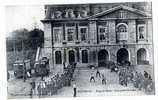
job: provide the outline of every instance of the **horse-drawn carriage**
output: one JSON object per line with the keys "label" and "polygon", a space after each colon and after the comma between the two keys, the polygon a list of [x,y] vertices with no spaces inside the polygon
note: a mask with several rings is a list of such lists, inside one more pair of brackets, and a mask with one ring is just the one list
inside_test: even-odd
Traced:
{"label": "horse-drawn carriage", "polygon": [[[31,67],[30,60],[19,60],[15,61],[15,63],[13,65],[14,74],[16,78],[23,78],[24,76],[27,77],[31,77],[31,75],[39,76],[43,75],[42,76],[48,75],[50,71],[49,66],[49,59],[46,57],[44,57],[38,61],[35,62],[34,67]],[[32,69],[34,69],[34,72],[32,72]]]}

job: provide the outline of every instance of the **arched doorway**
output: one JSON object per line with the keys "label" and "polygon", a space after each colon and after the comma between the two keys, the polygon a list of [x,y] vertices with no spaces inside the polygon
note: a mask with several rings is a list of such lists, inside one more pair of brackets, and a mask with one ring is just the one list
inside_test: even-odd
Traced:
{"label": "arched doorway", "polygon": [[69,63],[71,63],[75,62],[75,52],[72,50],[70,50],[68,54],[69,54]]}
{"label": "arched doorway", "polygon": [[127,49],[123,48],[122,48],[118,50],[117,55],[117,61],[118,63],[122,63],[122,64],[126,62],[124,61],[129,61],[129,55]]}
{"label": "arched doorway", "polygon": [[106,65],[109,60],[109,55],[107,51],[108,50],[100,50],[98,53],[98,66],[106,66]]}
{"label": "arched doorway", "polygon": [[56,64],[62,64],[62,60],[61,51],[57,51],[56,50],[55,55]]}
{"label": "arched doorway", "polygon": [[142,48],[138,50],[137,53],[137,64],[141,65],[142,64],[148,64],[148,61],[146,60],[147,56],[146,58],[147,53],[146,55],[146,50],[143,48]]}
{"label": "arched doorway", "polygon": [[88,51],[86,50],[82,50],[82,63],[88,63]]}

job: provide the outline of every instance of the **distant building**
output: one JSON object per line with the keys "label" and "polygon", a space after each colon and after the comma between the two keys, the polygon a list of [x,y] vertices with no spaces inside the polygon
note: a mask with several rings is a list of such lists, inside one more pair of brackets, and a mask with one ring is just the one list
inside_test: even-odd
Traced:
{"label": "distant building", "polygon": [[151,3],[137,2],[139,3],[123,3],[89,4],[85,4],[63,5],[45,5],[46,14],[45,19],[42,20],[44,27],[44,38],[45,38],[43,51],[43,55],[49,57],[53,66],[63,65],[63,63],[67,64],[72,62],[76,62],[84,66],[88,64],[95,64],[99,65],[99,63],[112,61],[113,62],[118,62],[120,63],[124,61],[130,61],[132,65],[153,65],[153,56],[152,33],[152,20],[151,7]]}

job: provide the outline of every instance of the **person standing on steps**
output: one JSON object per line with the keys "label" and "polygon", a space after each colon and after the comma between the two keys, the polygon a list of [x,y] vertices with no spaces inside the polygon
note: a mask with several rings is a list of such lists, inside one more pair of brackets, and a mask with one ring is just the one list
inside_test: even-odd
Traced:
{"label": "person standing on steps", "polygon": [[31,88],[32,93],[31,91],[32,95],[35,95],[36,93],[36,89],[35,91],[36,85],[36,84],[34,80],[32,80],[31,84],[30,82]]}
{"label": "person standing on steps", "polygon": [[77,92],[76,83],[74,83],[73,86],[73,90],[74,92],[73,97],[76,97]]}
{"label": "person standing on steps", "polygon": [[39,99],[42,95],[42,92],[41,83],[40,81],[37,87],[38,95]]}
{"label": "person standing on steps", "polygon": [[97,78],[98,76],[101,77],[100,72],[98,69],[97,67],[96,76]]}
{"label": "person standing on steps", "polygon": [[95,80],[93,72],[91,73],[90,82],[93,80],[95,83]]}
{"label": "person standing on steps", "polygon": [[106,78],[102,73],[102,84],[105,84],[105,86],[107,81]]}

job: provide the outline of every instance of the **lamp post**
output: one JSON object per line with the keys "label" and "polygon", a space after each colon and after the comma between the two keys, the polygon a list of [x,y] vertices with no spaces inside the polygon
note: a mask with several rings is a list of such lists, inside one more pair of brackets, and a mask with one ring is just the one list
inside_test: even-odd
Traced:
{"label": "lamp post", "polygon": [[26,79],[26,66],[24,60],[23,61],[23,80],[25,83]]}

